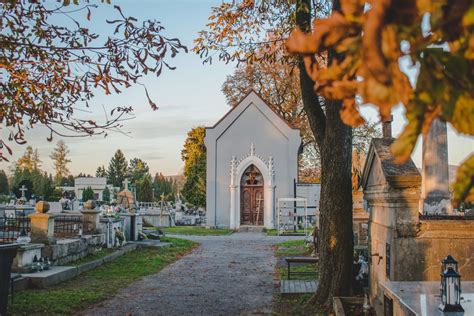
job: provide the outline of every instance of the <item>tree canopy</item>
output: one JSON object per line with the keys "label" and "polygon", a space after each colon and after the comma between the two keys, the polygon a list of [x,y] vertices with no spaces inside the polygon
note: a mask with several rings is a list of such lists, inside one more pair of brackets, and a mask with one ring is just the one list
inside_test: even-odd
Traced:
{"label": "tree canopy", "polygon": [[128,177],[132,184],[133,183],[138,184],[145,176],[149,175],[149,168],[146,162],[139,158],[134,158],[130,160],[128,168]]}
{"label": "tree canopy", "polygon": [[187,202],[200,207],[205,206],[206,200],[206,154],[204,142],[205,132],[205,127],[195,127],[187,134],[187,138],[184,144],[184,148],[181,152],[181,157],[185,164],[184,171],[186,178],[182,193]]}
{"label": "tree canopy", "polygon": [[50,156],[54,163],[55,177],[56,183],[60,184],[61,180],[69,175],[70,172],[66,165],[72,161],[66,156],[69,154],[69,150],[63,140],[59,140],[57,144]]}
{"label": "tree canopy", "polygon": [[119,148],[115,153],[110,162],[108,167],[107,174],[107,181],[111,184],[116,187],[121,187],[123,182],[127,176],[128,172],[128,164],[126,159],[122,151]]}
{"label": "tree canopy", "polygon": [[[0,102],[2,106],[0,113],[0,122],[5,129],[7,136],[2,133],[0,140],[0,149],[5,148],[11,156],[12,152],[6,141],[14,141],[20,144],[26,143],[25,129],[41,124],[49,129],[50,133],[48,140],[52,140],[53,135],[86,136],[101,133],[106,134],[107,129],[119,127],[124,115],[132,111],[132,107],[128,105],[117,106],[101,122],[94,118],[85,118],[77,115],[77,109],[89,107],[88,103],[97,91],[102,91],[107,94],[118,93],[134,84],[141,84],[139,79],[151,72],[159,76],[164,68],[174,69],[167,60],[188,49],[177,39],[168,37],[163,35],[164,28],[158,20],[139,21],[135,18],[126,15],[119,6],[113,5],[115,15],[106,21],[112,31],[104,38],[87,27],[85,21],[92,19],[92,13],[97,6],[87,1],[73,1],[65,0],[56,2],[36,1],[1,1],[0,6],[0,23],[2,30],[0,37],[0,68],[4,74],[0,84]],[[145,88],[145,94],[152,109],[157,109],[157,105],[151,100]],[[7,156],[0,150],[0,160],[7,160]]]}
{"label": "tree canopy", "polygon": [[[405,106],[408,123],[393,145],[392,150],[400,164],[405,162],[410,156],[421,133],[427,133],[432,122],[438,118],[448,122],[460,133],[474,136],[474,91],[474,3],[469,0],[455,1],[373,1],[369,9],[365,10],[365,1],[341,0],[341,10],[334,11],[326,18],[314,20],[311,34],[297,27],[287,42],[288,51],[304,56],[305,69],[314,83],[314,90],[325,98],[343,100],[341,117],[346,124],[357,126],[365,122],[359,112],[359,106],[363,103],[372,104],[378,107],[382,119],[388,119],[394,106],[401,103]],[[471,154],[459,169],[455,191],[455,201],[474,201],[474,154]],[[399,64],[403,58],[412,64],[420,68],[414,86]],[[328,51],[338,52],[340,58],[329,59],[323,68],[318,57],[327,55]],[[360,97],[363,102],[356,102],[356,97]]]}

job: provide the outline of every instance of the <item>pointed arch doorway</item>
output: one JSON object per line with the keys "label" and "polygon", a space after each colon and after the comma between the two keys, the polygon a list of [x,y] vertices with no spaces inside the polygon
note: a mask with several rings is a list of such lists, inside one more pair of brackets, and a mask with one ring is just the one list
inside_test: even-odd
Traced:
{"label": "pointed arch doorway", "polygon": [[264,178],[261,172],[255,165],[251,164],[243,173],[241,178],[240,185],[241,196],[240,197],[240,206],[241,210],[240,215],[240,225],[251,225],[260,226],[264,225]]}

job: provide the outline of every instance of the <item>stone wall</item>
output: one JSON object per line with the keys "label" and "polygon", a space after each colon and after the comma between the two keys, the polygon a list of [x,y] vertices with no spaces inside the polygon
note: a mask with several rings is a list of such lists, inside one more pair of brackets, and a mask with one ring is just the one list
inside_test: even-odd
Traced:
{"label": "stone wall", "polygon": [[370,279],[369,286],[370,296],[383,302],[384,288],[392,281],[440,281],[441,260],[448,255],[453,256],[459,263],[459,269],[463,281],[474,281],[474,220],[468,217],[447,219],[433,218],[426,219],[420,215],[420,200],[421,178],[417,169],[411,160],[403,166],[394,164],[389,147],[393,140],[374,140],[371,146],[364,172],[363,180],[364,196],[370,211],[369,228]]}
{"label": "stone wall", "polygon": [[44,248],[50,248],[43,250],[51,253],[52,258],[55,265],[63,265],[73,261],[81,259],[89,254],[94,252],[96,248],[101,248],[105,241],[104,234],[98,234],[96,235],[85,235],[81,238],[67,239],[61,239],[57,240],[56,244],[47,246]]}

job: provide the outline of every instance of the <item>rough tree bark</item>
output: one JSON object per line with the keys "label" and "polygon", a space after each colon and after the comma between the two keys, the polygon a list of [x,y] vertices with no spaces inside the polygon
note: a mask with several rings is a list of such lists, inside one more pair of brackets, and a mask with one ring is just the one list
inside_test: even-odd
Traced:
{"label": "rough tree bark", "polygon": [[[312,130],[321,153],[321,171],[320,226],[320,273],[319,285],[313,300],[316,303],[325,305],[330,304],[333,296],[346,296],[350,294],[351,288],[351,276],[353,252],[352,207],[351,167],[352,153],[352,128],[346,125],[341,121],[339,113],[342,105],[340,101],[327,100],[322,103],[313,90],[314,83],[307,74],[303,62],[299,63],[301,89],[304,107]],[[311,0],[297,0],[296,24],[305,32],[311,31]],[[333,10],[339,10],[339,1],[335,0],[333,4]],[[329,52],[330,58],[338,58]]]}

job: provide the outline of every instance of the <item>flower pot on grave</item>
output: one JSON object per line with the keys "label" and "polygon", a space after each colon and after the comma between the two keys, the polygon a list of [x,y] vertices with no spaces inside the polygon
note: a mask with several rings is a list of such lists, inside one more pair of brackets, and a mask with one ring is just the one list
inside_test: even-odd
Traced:
{"label": "flower pot on grave", "polygon": [[22,245],[19,244],[0,244],[0,315],[7,315],[8,291],[9,293],[11,270],[13,261],[17,253],[18,248]]}

